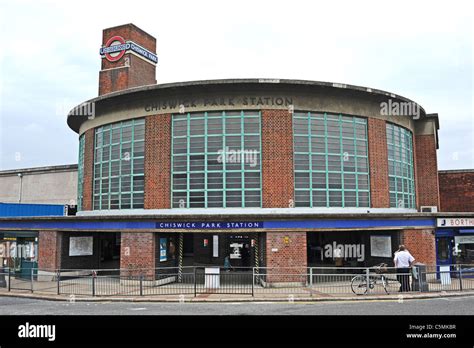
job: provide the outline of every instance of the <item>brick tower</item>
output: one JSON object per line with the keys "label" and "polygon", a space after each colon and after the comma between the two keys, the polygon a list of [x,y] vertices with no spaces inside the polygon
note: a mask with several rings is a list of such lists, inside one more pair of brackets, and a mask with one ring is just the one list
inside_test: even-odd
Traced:
{"label": "brick tower", "polygon": [[127,24],[103,30],[102,46],[100,52],[102,58],[101,69],[99,77],[99,95],[102,95],[117,91],[140,86],[156,84],[156,66],[157,62],[156,49],[156,39],[133,24]]}

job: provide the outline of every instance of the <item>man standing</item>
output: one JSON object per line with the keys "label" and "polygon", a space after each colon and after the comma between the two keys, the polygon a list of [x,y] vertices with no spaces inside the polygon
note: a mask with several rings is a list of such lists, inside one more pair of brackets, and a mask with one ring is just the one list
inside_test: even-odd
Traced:
{"label": "man standing", "polygon": [[394,260],[394,264],[397,269],[397,279],[402,284],[399,291],[404,292],[410,291],[409,277],[410,269],[415,260],[415,259],[408,251],[404,245],[400,245],[399,250],[395,253]]}

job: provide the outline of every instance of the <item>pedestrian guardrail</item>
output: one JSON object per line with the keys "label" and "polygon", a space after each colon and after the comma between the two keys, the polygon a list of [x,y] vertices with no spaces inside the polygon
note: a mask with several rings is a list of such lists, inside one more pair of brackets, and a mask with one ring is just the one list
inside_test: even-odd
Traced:
{"label": "pedestrian guardrail", "polygon": [[421,265],[404,270],[388,267],[278,267],[230,268],[197,266],[183,267],[165,267],[150,269],[32,269],[30,274],[19,274],[8,268],[0,269],[0,291],[31,292],[56,295],[109,297],[119,296],[198,295],[213,294],[260,296],[272,295],[297,296],[313,296],[387,294],[474,290],[474,265],[427,266]]}

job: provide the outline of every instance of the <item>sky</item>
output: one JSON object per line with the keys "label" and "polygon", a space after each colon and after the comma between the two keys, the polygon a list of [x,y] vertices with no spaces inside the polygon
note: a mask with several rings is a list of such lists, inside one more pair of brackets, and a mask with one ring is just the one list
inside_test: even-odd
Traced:
{"label": "sky", "polygon": [[364,86],[389,91],[416,101],[429,113],[438,113],[440,122],[438,160],[438,169],[459,169],[474,168],[474,69],[474,10],[470,1],[389,1],[255,1],[180,1],[120,1],[18,1],[0,0],[0,170],[77,163],[78,137],[66,124],[66,115],[71,108],[97,95],[102,29],[131,22],[157,38],[158,65],[157,70],[158,83],[228,78],[272,78],[326,81]]}

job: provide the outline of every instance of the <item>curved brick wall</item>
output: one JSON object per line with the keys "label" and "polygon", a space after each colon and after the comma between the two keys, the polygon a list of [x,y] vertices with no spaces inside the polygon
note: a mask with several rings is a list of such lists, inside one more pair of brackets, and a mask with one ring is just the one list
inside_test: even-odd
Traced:
{"label": "curved brick wall", "polygon": [[96,116],[91,119],[68,119],[70,126],[81,134],[85,134],[83,197],[83,211],[92,210],[92,203],[94,131],[99,126],[135,118],[145,118],[145,184],[144,209],[169,209],[171,205],[171,115],[179,112],[180,105],[188,112],[242,110],[261,110],[261,175],[262,191],[261,196],[263,208],[287,208],[294,198],[292,110],[334,113],[367,118],[367,136],[371,208],[390,208],[386,128],[387,121],[411,130],[413,136],[416,206],[439,206],[439,202],[436,150],[436,120],[424,116],[417,120],[400,116],[383,116],[380,112],[380,103],[385,97],[360,91],[323,86],[316,83],[307,85],[300,82],[287,82],[280,84],[260,84],[247,80],[241,81],[215,81],[214,85],[211,81],[170,85],[155,85],[140,89],[120,91],[96,98]]}

